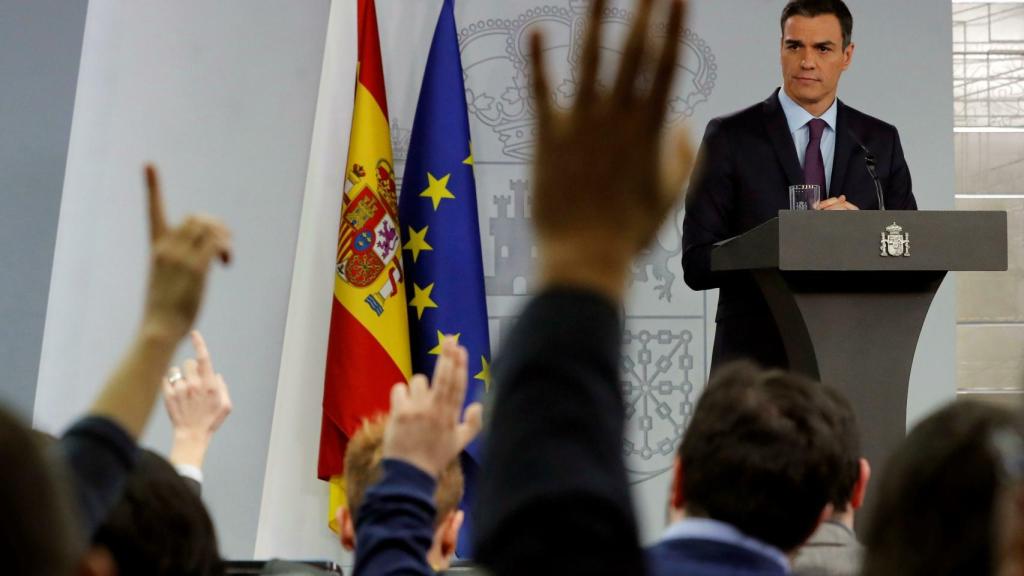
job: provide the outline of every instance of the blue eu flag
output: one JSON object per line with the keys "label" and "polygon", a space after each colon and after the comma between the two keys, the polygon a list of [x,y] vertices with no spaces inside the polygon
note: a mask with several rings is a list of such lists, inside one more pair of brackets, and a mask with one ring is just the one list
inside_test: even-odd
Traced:
{"label": "blue eu flag", "polygon": [[[430,375],[438,357],[443,336],[453,336],[469,351],[469,384],[466,403],[480,400],[490,383],[490,352],[484,278],[471,145],[462,69],[452,0],[444,0],[431,45],[415,116],[399,202],[399,220],[402,226],[403,258],[406,274],[406,293],[409,299],[409,329],[413,371]],[[457,552],[461,558],[469,557],[472,525],[471,513],[481,447],[478,438],[461,456],[465,480],[465,493],[462,504],[466,517],[459,540]]]}

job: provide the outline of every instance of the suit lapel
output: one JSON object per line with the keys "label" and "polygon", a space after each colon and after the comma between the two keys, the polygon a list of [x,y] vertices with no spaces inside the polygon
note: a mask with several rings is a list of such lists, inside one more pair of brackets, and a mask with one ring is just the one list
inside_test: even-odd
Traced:
{"label": "suit lapel", "polygon": [[852,139],[846,107],[840,100],[837,112],[836,134],[831,183],[828,196],[837,197],[843,193],[846,174],[850,159],[856,150],[856,146]]}
{"label": "suit lapel", "polygon": [[796,153],[795,146],[786,118],[778,98],[778,89],[763,104],[763,115],[768,135],[771,141],[776,155],[786,175],[790,185],[804,184],[803,173]]}

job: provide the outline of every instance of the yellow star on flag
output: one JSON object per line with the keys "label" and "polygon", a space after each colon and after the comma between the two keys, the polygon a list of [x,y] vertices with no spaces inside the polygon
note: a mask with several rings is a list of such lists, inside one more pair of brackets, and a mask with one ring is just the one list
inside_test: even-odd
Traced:
{"label": "yellow star on flag", "polygon": [[417,312],[417,319],[421,319],[424,309],[429,308],[437,308],[438,306],[431,298],[431,293],[434,287],[434,283],[432,283],[425,288],[421,288],[414,283],[413,285],[414,291],[414,296],[408,305],[415,308]]}
{"label": "yellow star on flag", "polygon": [[429,184],[427,189],[420,193],[420,197],[427,197],[432,200],[434,210],[436,211],[442,199],[454,199],[455,197],[446,187],[451,175],[447,174],[439,179],[435,178],[432,174],[428,172],[428,178]]}
{"label": "yellow star on flag", "polygon": [[482,367],[481,371],[474,376],[474,378],[482,381],[485,386],[485,390],[489,392],[491,378],[488,360],[483,356],[481,356],[481,361]]}
{"label": "yellow star on flag", "polygon": [[418,256],[421,251],[431,251],[434,249],[426,242],[425,237],[429,227],[425,225],[422,230],[418,231],[414,230],[410,225],[409,230],[409,241],[402,247],[406,250],[411,250],[414,263],[417,262]]}
{"label": "yellow star on flag", "polygon": [[474,164],[472,149],[472,144],[470,141],[469,146],[470,152],[468,157],[462,161],[462,164],[467,165],[473,166]]}
{"label": "yellow star on flag", "polygon": [[437,330],[437,345],[428,352],[429,354],[434,355],[439,355],[441,351],[443,342],[446,336],[454,338],[456,343],[458,343],[458,340],[462,333],[457,333],[453,335],[450,334],[448,335],[443,334],[440,330]]}

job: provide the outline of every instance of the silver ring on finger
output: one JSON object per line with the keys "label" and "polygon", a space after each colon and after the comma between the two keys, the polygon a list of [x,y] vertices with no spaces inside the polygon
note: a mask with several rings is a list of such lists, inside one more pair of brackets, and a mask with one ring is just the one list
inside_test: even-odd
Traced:
{"label": "silver ring on finger", "polygon": [[177,382],[185,379],[181,370],[177,367],[171,367],[168,371],[167,377],[169,384],[173,386]]}

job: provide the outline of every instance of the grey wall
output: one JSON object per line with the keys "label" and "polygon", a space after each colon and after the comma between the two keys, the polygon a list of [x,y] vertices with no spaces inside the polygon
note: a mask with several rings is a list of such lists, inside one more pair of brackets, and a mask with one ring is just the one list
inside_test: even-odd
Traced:
{"label": "grey wall", "polygon": [[0,3],[0,147],[0,333],[0,362],[4,375],[0,380],[0,401],[27,417],[32,415],[51,268],[86,15],[88,0],[5,0]]}

